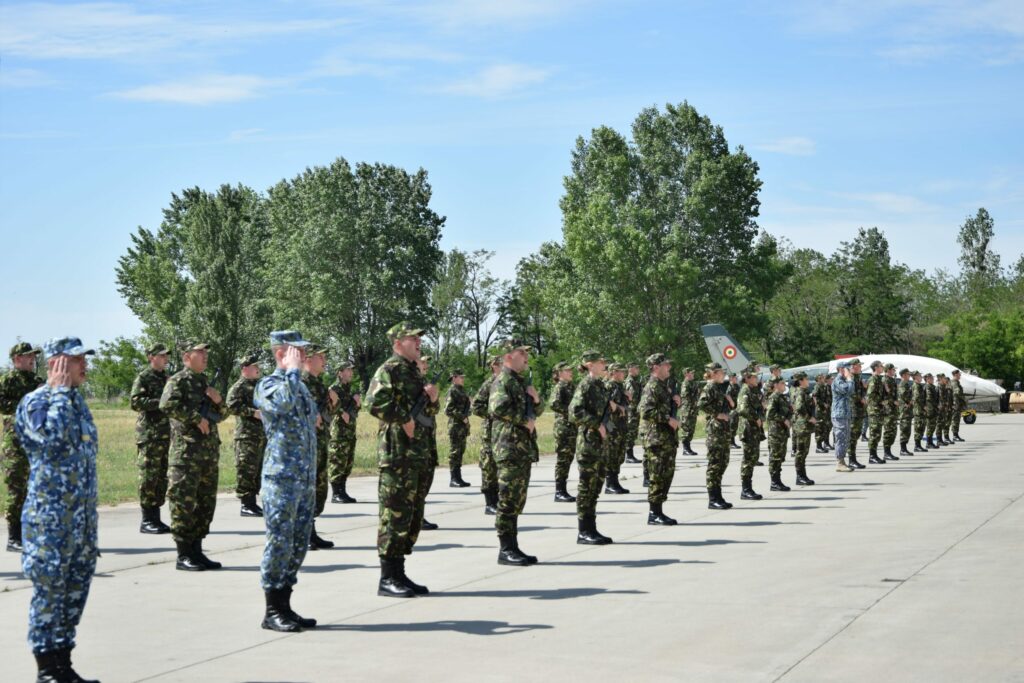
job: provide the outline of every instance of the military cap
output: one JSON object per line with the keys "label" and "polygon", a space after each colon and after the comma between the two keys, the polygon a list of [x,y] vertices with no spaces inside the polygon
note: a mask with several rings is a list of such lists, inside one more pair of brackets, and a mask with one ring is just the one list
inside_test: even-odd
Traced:
{"label": "military cap", "polygon": [[893,363],[889,362],[885,364],[884,369],[887,371],[891,370],[895,370],[895,366]]}
{"label": "military cap", "polygon": [[870,365],[870,369],[873,370],[876,368],[884,366],[882,362],[878,360],[874,360]]}
{"label": "military cap", "polygon": [[954,369],[951,373],[953,375],[960,375],[961,373],[962,372],[958,369]]}
{"label": "military cap", "polygon": [[240,367],[244,367],[256,364],[260,362],[261,358],[259,353],[253,352],[243,356],[238,359],[238,363]]}
{"label": "military cap", "polygon": [[795,382],[799,382],[808,377],[806,372],[801,371],[793,374],[791,379]]}
{"label": "military cap", "polygon": [[623,363],[613,362],[608,366],[608,370],[612,372],[625,371],[627,370],[627,366]]}
{"label": "military cap", "polygon": [[421,355],[419,360],[423,362],[428,363],[432,361],[432,356],[428,355]]}
{"label": "military cap", "polygon": [[347,360],[343,360],[337,364],[336,372],[341,372],[341,371],[355,368],[352,362]]}
{"label": "military cap", "polygon": [[488,364],[493,366],[493,365],[502,363],[502,356],[496,353],[488,357]]}
{"label": "military cap", "polygon": [[530,346],[521,344],[518,340],[512,339],[505,339],[496,346],[496,353],[501,356],[513,353],[519,351],[524,351],[528,353],[533,349]]}
{"label": "military cap", "polygon": [[405,337],[414,336],[422,336],[426,330],[414,327],[409,321],[401,321],[387,330],[387,338],[392,342]]}
{"label": "military cap", "polygon": [[452,369],[449,374],[449,378],[452,378],[466,375],[462,369],[457,367]]}
{"label": "military cap", "polygon": [[584,351],[581,355],[581,362],[594,362],[607,360],[599,351],[591,349],[591,350]]}
{"label": "military cap", "polygon": [[826,374],[818,374],[814,378],[816,382],[820,381],[826,378]]}
{"label": "military cap", "polygon": [[42,349],[38,347],[34,347],[27,342],[20,342],[11,347],[9,355],[12,358],[23,355],[33,355],[41,353]]}
{"label": "military cap", "polygon": [[947,376],[943,373],[938,373],[936,376],[937,379],[945,378]]}
{"label": "military cap", "polygon": [[850,367],[850,363],[844,360],[842,360],[837,362],[836,367],[837,371],[845,368],[849,368]]}
{"label": "military cap", "polygon": [[155,343],[146,349],[146,353],[148,356],[165,355],[169,353],[167,346],[161,343]]}
{"label": "military cap", "polygon": [[306,348],[306,352],[308,356],[318,355],[322,354],[326,354],[327,350],[325,346],[311,342],[310,342]]}
{"label": "military cap", "polygon": [[926,378],[933,377],[932,373],[928,372],[929,373],[925,373],[923,377]]}
{"label": "military cap", "polygon": [[85,355],[92,355],[96,352],[92,349],[86,348],[78,337],[62,337],[60,338],[53,338],[45,343],[43,349],[47,356],[66,355],[74,356]]}
{"label": "military cap", "polygon": [[186,339],[179,344],[180,352],[185,353],[193,351],[207,350],[211,347],[208,343],[202,342],[196,339]]}
{"label": "military cap", "polygon": [[683,370],[683,375],[694,372],[694,369],[691,367],[685,367]]}
{"label": "military cap", "polygon": [[858,358],[847,359],[847,367],[852,367],[856,365],[862,364],[860,359]]}
{"label": "military cap", "polygon": [[781,365],[777,364],[771,364],[769,368],[770,371],[780,370],[782,369]]}
{"label": "military cap", "polygon": [[640,367],[640,364],[636,362],[630,362],[627,366],[626,365],[627,369],[638,368]]}
{"label": "military cap", "polygon": [[671,359],[663,353],[656,353],[647,357],[646,363],[649,368],[667,363],[671,364]]}
{"label": "military cap", "polygon": [[705,372],[714,372],[719,370],[723,370],[723,368],[720,364],[716,362],[712,362],[705,365]]}
{"label": "military cap", "polygon": [[556,363],[553,367],[554,370],[559,372],[565,370],[570,370],[574,367],[570,363],[563,361]]}
{"label": "military cap", "polygon": [[310,345],[309,341],[303,339],[299,332],[292,330],[284,330],[280,331],[274,331],[269,334],[271,346],[276,346],[287,345],[299,347],[305,347]]}
{"label": "military cap", "polygon": [[920,377],[921,376],[921,372],[919,370],[915,370],[912,372],[912,376],[916,377]]}
{"label": "military cap", "polygon": [[905,368],[904,368],[900,370],[898,374],[902,376],[906,374],[911,374],[909,369]]}

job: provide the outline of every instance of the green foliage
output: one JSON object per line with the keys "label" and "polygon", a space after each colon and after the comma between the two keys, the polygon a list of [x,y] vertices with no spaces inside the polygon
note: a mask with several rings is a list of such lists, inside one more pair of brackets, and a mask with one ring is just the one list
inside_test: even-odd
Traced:
{"label": "green foliage", "polygon": [[947,322],[947,331],[943,339],[930,347],[929,354],[962,367],[969,368],[986,378],[1003,379],[1006,386],[1012,386],[1013,382],[1024,378],[1024,307],[1005,312],[989,311],[979,311],[950,318]]}
{"label": "green foliage", "polygon": [[141,344],[136,340],[118,336],[113,342],[100,341],[96,356],[90,362],[87,380],[87,391],[93,396],[108,401],[117,398],[124,398],[129,395],[135,376],[147,365],[147,359]]}

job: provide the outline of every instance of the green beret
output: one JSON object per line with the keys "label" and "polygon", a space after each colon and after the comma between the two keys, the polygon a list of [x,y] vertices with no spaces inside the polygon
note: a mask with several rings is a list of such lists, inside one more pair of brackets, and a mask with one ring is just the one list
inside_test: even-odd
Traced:
{"label": "green beret", "polygon": [[37,355],[42,353],[42,348],[33,346],[27,342],[20,342],[12,346],[9,353],[9,358],[14,358],[15,356],[30,355]]}
{"label": "green beret", "polygon": [[387,330],[387,338],[392,342],[405,337],[416,336],[422,336],[425,332],[423,329],[415,327],[408,321],[401,321]]}
{"label": "green beret", "polygon": [[146,349],[146,353],[148,356],[165,355],[169,353],[167,346],[161,343],[157,343],[152,345]]}
{"label": "green beret", "polygon": [[646,359],[646,363],[649,368],[659,365],[666,364],[666,363],[671,364],[672,360],[663,353],[656,353],[651,355]]}

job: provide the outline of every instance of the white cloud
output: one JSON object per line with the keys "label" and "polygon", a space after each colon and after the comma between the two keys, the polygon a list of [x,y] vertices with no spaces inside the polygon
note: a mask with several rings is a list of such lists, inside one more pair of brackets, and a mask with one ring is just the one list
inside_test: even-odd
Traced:
{"label": "white cloud", "polygon": [[484,68],[472,76],[442,86],[439,90],[445,93],[490,99],[505,97],[519,93],[531,86],[543,83],[551,73],[547,70],[520,64],[501,64]]}
{"label": "white cloud", "polygon": [[795,136],[782,138],[755,146],[755,149],[787,155],[798,156],[813,156],[816,152],[816,145],[814,141],[807,137]]}
{"label": "white cloud", "polygon": [[111,93],[111,96],[127,100],[195,105],[203,105],[227,103],[253,99],[264,95],[267,91],[285,83],[280,80],[270,79],[252,75],[207,75],[188,80],[168,81]]}
{"label": "white cloud", "polygon": [[876,211],[897,214],[920,214],[934,211],[937,207],[908,194],[885,192],[870,192],[868,193],[831,193],[836,197],[867,205]]}
{"label": "white cloud", "polygon": [[5,88],[25,88],[42,87],[52,85],[57,81],[52,77],[38,70],[29,68],[7,68],[0,66],[0,87]]}
{"label": "white cloud", "polygon": [[552,19],[570,12],[584,4],[582,0],[433,0],[435,1],[415,4],[402,10],[440,29],[449,30],[495,26],[506,28],[517,25],[531,24]]}

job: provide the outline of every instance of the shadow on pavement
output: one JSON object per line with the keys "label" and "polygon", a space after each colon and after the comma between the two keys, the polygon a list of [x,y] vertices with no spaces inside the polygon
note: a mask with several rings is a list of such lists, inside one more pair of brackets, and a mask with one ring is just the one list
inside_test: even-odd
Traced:
{"label": "shadow on pavement", "polygon": [[153,548],[113,548],[101,547],[100,550],[103,553],[107,553],[119,555],[133,555],[164,552],[175,553],[175,548],[171,545]]}
{"label": "shadow on pavement", "polygon": [[562,561],[544,562],[542,566],[569,566],[602,567],[641,568],[649,568],[665,566],[675,564],[710,564],[714,562],[710,561],[694,560],[681,560],[668,558],[663,559],[619,560],[570,561]]}
{"label": "shadow on pavement", "polygon": [[743,541],[724,539],[706,539],[702,541],[624,541],[616,544],[619,545],[640,545],[671,546],[692,547],[737,544],[762,544],[766,541]]}
{"label": "shadow on pavement", "polygon": [[713,526],[731,526],[752,527],[771,526],[787,524],[810,524],[810,522],[798,521],[785,522],[779,521],[746,521],[742,522],[684,522],[683,525],[688,527]]}
{"label": "shadow on pavement", "polygon": [[581,587],[577,588],[549,589],[522,589],[467,591],[445,591],[432,594],[432,597],[515,598],[525,598],[537,600],[558,600],[590,597],[598,595],[643,595],[648,593],[647,591],[635,590],[610,590],[602,588],[594,588]]}
{"label": "shadow on pavement", "polygon": [[553,629],[553,625],[541,624],[512,624],[501,621],[473,620],[444,621],[383,624],[333,624],[316,626],[315,631],[349,631],[390,633],[395,632],[424,632],[447,631],[472,635],[490,636],[495,635],[505,635],[543,629]]}

